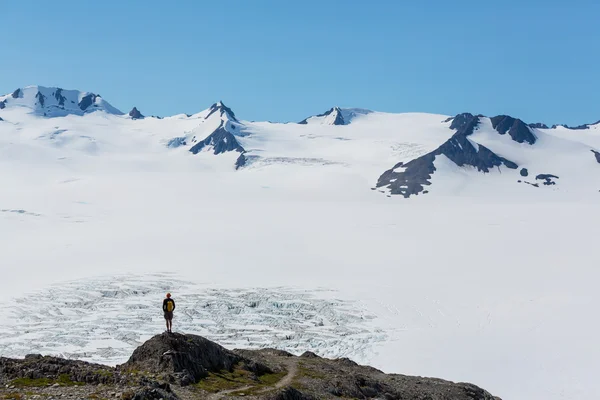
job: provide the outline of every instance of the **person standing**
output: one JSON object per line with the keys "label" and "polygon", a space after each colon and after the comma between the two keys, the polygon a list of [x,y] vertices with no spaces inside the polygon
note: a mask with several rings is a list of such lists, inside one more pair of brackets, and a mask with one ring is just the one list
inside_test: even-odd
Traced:
{"label": "person standing", "polygon": [[173,299],[171,298],[171,294],[167,292],[166,297],[163,301],[163,307],[164,317],[166,321],[167,332],[172,334],[172,326],[173,312],[175,308],[175,303]]}

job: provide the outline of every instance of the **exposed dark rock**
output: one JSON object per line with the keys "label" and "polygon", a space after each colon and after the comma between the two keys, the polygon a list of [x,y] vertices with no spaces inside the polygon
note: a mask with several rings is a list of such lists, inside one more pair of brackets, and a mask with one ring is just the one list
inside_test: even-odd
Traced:
{"label": "exposed dark rock", "polygon": [[[338,107],[334,107],[322,114],[319,114],[314,117],[323,117],[328,116],[334,112],[336,112],[336,117],[332,125],[345,125],[345,122],[340,108]],[[308,119],[312,118],[314,116],[311,116],[299,122],[298,124],[308,124]]]}
{"label": "exposed dark rock", "polygon": [[45,100],[45,96],[39,91],[38,91],[35,97],[39,100],[38,101],[41,107],[44,107]]}
{"label": "exposed dark rock", "polygon": [[227,113],[232,121],[239,122],[235,116],[234,112],[229,108],[226,106],[221,102],[213,104],[209,109],[209,112],[205,119],[207,119],[213,114],[219,111],[219,115],[222,117],[224,113]]}
{"label": "exposed dark rock", "polygon": [[320,358],[319,356],[314,353],[310,351],[305,351],[307,352],[302,353],[300,357],[305,358]]}
{"label": "exposed dark rock", "polygon": [[141,119],[145,118],[145,116],[141,114],[141,113],[136,107],[132,107],[134,108],[129,112],[129,116],[133,119]]}
{"label": "exposed dark rock", "polygon": [[159,388],[149,388],[145,387],[135,393],[131,400],[177,400],[180,398],[173,393],[163,389]]}
{"label": "exposed dark rock", "polygon": [[520,171],[520,175],[524,177],[527,177],[529,175],[528,170],[529,169],[523,168]]}
{"label": "exposed dark rock", "polygon": [[245,156],[245,152],[242,152],[238,158],[237,159],[235,165],[236,170],[237,170],[245,166],[247,162],[247,157]]}
{"label": "exposed dark rock", "polygon": [[492,125],[501,135],[508,133],[515,142],[522,143],[535,144],[536,138],[533,134],[528,126],[523,121],[505,115],[502,115],[491,118]]}
{"label": "exposed dark rock", "polygon": [[54,380],[58,379],[61,375],[69,377],[71,381],[93,384],[106,383],[116,383],[120,381],[122,377],[114,372],[112,368],[106,366],[84,362],[53,357],[43,357],[39,355],[29,355],[23,360],[19,360],[4,358],[0,358],[0,378],[11,380],[16,378],[37,379],[44,378]]}
{"label": "exposed dark rock", "polygon": [[445,121],[447,122],[452,121],[450,128],[451,129],[459,131],[463,129],[473,120],[474,116],[473,114],[467,113],[463,113],[455,116]]}
{"label": "exposed dark rock", "polygon": [[4,121],[0,116],[0,122],[3,121]]}
{"label": "exposed dark rock", "polygon": [[594,150],[590,150],[593,152],[598,163],[600,163],[600,152]]}
{"label": "exposed dark rock", "polygon": [[542,123],[531,123],[528,125],[530,128],[543,129],[549,129],[549,128],[546,124]]}
{"label": "exposed dark rock", "polygon": [[78,105],[80,109],[84,111],[95,102],[98,96],[92,93],[91,93],[89,94],[88,94],[82,98]]}
{"label": "exposed dark rock", "polygon": [[58,88],[54,94],[55,99],[58,101],[58,105],[62,107],[63,107],[66,99],[62,94],[62,90],[64,89]]}
{"label": "exposed dark rock", "polygon": [[211,134],[208,137],[194,145],[190,150],[194,155],[198,153],[207,146],[213,146],[214,152],[215,155],[231,151],[236,151],[241,153],[246,152],[238,142],[234,135],[227,131],[223,126],[223,121],[221,125]]}
{"label": "exposed dark rock", "polygon": [[[377,187],[387,187],[391,190],[391,194],[400,194],[407,198],[423,191],[425,186],[430,185],[431,176],[436,170],[434,163],[437,156],[443,155],[459,166],[472,166],[481,172],[488,173],[492,168],[504,165],[512,170],[518,168],[518,164],[497,155],[484,146],[475,144],[468,140],[467,136],[471,135],[479,123],[481,117],[466,113],[457,115],[452,121],[451,128],[458,130],[451,138],[434,151],[406,163],[400,162],[391,169],[383,173],[378,180]],[[401,168],[402,171],[394,171]]]}
{"label": "exposed dark rock", "polygon": [[543,184],[548,186],[549,185],[554,185],[557,183],[553,180],[555,179],[559,179],[559,177],[551,174],[540,174],[536,176],[536,180],[542,180],[544,181]]}
{"label": "exposed dark rock", "polygon": [[22,92],[20,88],[18,89],[17,89],[12,93],[12,97],[15,98],[23,97],[22,96]]}
{"label": "exposed dark rock", "polygon": [[281,390],[275,394],[266,398],[268,400],[316,400],[316,398],[312,396],[303,393],[296,389],[291,387],[288,387]]}
{"label": "exposed dark rock", "polygon": [[4,109],[6,106],[6,99],[1,101],[0,102],[0,109]]}
{"label": "exposed dark rock", "polygon": [[142,370],[160,374],[165,374],[175,381],[182,385],[186,385],[198,382],[202,378],[207,377],[209,372],[232,371],[235,365],[241,363],[248,370],[260,374],[270,370],[266,367],[246,359],[202,337],[194,335],[184,335],[176,333],[164,333],[155,336],[136,349],[128,361],[120,367],[124,369]]}

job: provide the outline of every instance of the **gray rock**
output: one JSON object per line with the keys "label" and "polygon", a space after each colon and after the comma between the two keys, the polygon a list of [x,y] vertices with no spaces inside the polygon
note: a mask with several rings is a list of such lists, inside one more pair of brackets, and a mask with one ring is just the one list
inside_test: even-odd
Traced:
{"label": "gray rock", "polygon": [[502,115],[491,118],[492,125],[501,135],[508,133],[515,142],[522,143],[534,144],[537,139],[533,134],[529,126],[519,119],[516,119],[505,115]]}
{"label": "gray rock", "polygon": [[[324,113],[316,115],[316,117],[323,117],[328,116],[335,112],[336,112],[336,117],[333,123],[333,125],[345,125],[345,122],[340,108],[338,107],[334,107]],[[312,116],[311,116],[297,123],[300,124],[308,124],[308,119],[314,117]]]}
{"label": "gray rock", "polygon": [[[453,136],[434,151],[413,160],[407,163],[401,162],[397,164],[391,169],[383,173],[378,180],[377,187],[387,187],[391,190],[391,194],[400,194],[407,198],[425,191],[423,187],[431,184],[430,180],[436,169],[434,163],[437,156],[444,155],[459,166],[472,166],[481,172],[487,173],[493,168],[503,165],[510,169],[518,169],[518,164],[497,155],[483,145],[474,146],[467,138],[479,124],[481,117],[466,113],[457,115],[453,120],[450,128],[458,130]],[[396,172],[400,167],[404,170]]]}
{"label": "gray rock", "polygon": [[593,152],[598,163],[600,163],[600,152],[594,150],[590,150]]}
{"label": "gray rock", "polygon": [[11,96],[14,98],[18,98],[22,97],[22,92],[20,88],[17,89],[13,92]]}
{"label": "gray rock", "polygon": [[212,145],[213,147],[213,152],[215,155],[231,151],[236,151],[241,153],[245,152],[244,148],[240,145],[235,136],[226,130],[222,121],[220,125],[216,130],[203,140],[191,147],[189,151],[194,154],[198,153],[207,146]]}
{"label": "gray rock", "polygon": [[520,171],[520,175],[524,177],[527,177],[529,175],[528,170],[529,169],[523,168]]}
{"label": "gray rock", "polygon": [[93,104],[94,104],[98,96],[98,95],[91,93],[83,97],[78,104],[79,108],[83,111],[85,111]]}
{"label": "gray rock", "polygon": [[145,117],[136,107],[132,107],[134,108],[130,111],[128,115],[133,119],[144,119]]}
{"label": "gray rock", "polygon": [[184,335],[177,333],[165,333],[155,336],[136,349],[128,361],[120,367],[125,369],[142,370],[152,373],[167,374],[180,384],[185,385],[198,382],[202,378],[207,377],[209,372],[232,371],[235,365],[247,361],[242,357],[205,338],[194,335]]}

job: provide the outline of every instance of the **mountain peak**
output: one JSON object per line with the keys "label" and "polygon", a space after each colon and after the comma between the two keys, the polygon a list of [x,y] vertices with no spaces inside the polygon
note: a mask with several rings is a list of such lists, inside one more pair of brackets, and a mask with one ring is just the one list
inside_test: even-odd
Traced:
{"label": "mountain peak", "polygon": [[49,117],[55,117],[64,116],[72,114],[77,115],[82,115],[96,111],[103,111],[110,114],[120,115],[124,114],[104,100],[100,95],[93,93],[74,90],[66,90],[56,87],[47,87],[34,85],[16,89],[12,94],[8,94],[0,97],[0,109],[12,107],[21,107],[31,109],[32,113]]}
{"label": "mountain peak", "polygon": [[342,109],[336,106],[329,110],[324,113],[309,117],[299,122],[299,124],[309,124],[332,125],[345,125],[346,123],[343,116]]}
{"label": "mountain peak", "polygon": [[136,107],[132,107],[134,108],[130,111],[128,115],[133,119],[144,119],[145,117]]}
{"label": "mountain peak", "polygon": [[225,121],[228,120],[238,122],[237,118],[235,117],[235,113],[221,101],[219,101],[210,106],[209,111],[205,119],[208,119],[212,115],[216,113]]}

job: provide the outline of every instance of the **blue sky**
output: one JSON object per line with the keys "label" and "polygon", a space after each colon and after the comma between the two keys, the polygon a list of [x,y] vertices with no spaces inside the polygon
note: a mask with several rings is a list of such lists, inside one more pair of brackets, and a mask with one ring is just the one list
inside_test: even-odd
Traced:
{"label": "blue sky", "polygon": [[600,23],[600,1],[511,0],[497,1],[436,0],[392,1],[233,0],[225,1],[76,1],[0,0],[0,93],[12,92],[17,87],[35,84],[96,92],[125,112],[135,105],[145,114],[167,115],[200,111],[221,98],[240,118],[252,120],[297,121],[335,105],[393,112],[430,112],[450,115],[465,111],[490,115],[505,113],[533,122],[580,124],[600,120]]}

